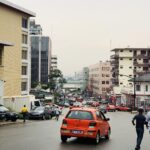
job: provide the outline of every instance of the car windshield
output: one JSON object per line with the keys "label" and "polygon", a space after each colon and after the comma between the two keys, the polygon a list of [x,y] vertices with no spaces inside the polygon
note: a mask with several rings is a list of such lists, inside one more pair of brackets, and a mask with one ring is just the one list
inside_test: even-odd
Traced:
{"label": "car windshield", "polygon": [[87,111],[83,111],[73,110],[74,111],[70,111],[66,118],[75,119],[88,120],[93,120],[93,118],[92,113]]}
{"label": "car windshield", "polygon": [[37,107],[33,110],[38,111],[43,111],[44,109],[44,107]]}
{"label": "car windshield", "polygon": [[0,111],[8,111],[8,109],[3,106],[0,106]]}

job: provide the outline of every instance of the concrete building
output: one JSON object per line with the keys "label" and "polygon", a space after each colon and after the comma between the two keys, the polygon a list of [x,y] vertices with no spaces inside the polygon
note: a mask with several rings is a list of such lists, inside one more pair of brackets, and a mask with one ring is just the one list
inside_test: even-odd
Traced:
{"label": "concrete building", "polygon": [[40,83],[41,85],[49,83],[48,82],[48,76],[50,72],[51,60],[51,41],[50,37],[42,35],[42,29],[40,25],[36,25],[34,20],[33,19],[30,23],[30,29],[31,47],[31,87],[33,88]]}
{"label": "concrete building", "polygon": [[1,17],[0,26],[0,41],[5,41],[5,43],[12,43],[13,46],[6,47],[4,48],[0,48],[0,57],[1,61],[0,68],[0,79],[5,81],[4,86],[4,96],[22,95],[26,95],[29,94],[30,84],[30,64],[31,66],[30,59],[30,50],[29,29],[29,21],[30,17],[34,17],[35,13],[32,12],[16,5],[5,0],[0,0],[0,19]]}
{"label": "concrete building", "polygon": [[52,55],[51,60],[51,69],[54,70],[58,68],[58,66],[57,68],[58,62],[57,63],[58,60],[57,55]]}
{"label": "concrete building", "polygon": [[89,90],[92,91],[93,95],[100,96],[104,97],[104,99],[106,95],[109,94],[111,86],[111,66],[109,61],[103,62],[100,61],[100,62],[94,65],[89,66]]}
{"label": "concrete building", "polygon": [[[112,71],[112,75],[113,77],[112,82],[114,86],[114,93],[118,98],[119,103],[131,103],[127,105],[133,105],[134,101],[134,85],[135,87],[135,94],[138,95],[137,88],[138,90],[138,83],[134,83],[128,80],[134,78],[135,79],[145,74],[150,73],[150,68],[149,64],[150,60],[150,48],[117,48],[112,50],[115,54],[111,56]],[[129,99],[130,96],[130,101]]]}

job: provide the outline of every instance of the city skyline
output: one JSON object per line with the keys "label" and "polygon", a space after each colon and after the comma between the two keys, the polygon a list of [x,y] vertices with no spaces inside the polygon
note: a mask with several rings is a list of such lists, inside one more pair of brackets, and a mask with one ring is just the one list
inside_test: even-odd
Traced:
{"label": "city skyline", "polygon": [[131,47],[149,47],[150,45],[149,35],[150,31],[150,20],[147,19],[150,18],[149,9],[150,2],[147,0],[139,1],[141,0],[125,0],[115,0],[111,1],[105,0],[81,0],[83,1],[77,0],[56,0],[54,1],[50,0],[46,0],[41,4],[41,0],[36,0],[33,6],[33,2],[29,0],[8,0],[11,2],[36,13],[35,19],[37,23],[41,25],[43,29],[43,35],[51,36],[50,37],[52,40],[52,54],[56,54],[58,57],[58,68],[62,71],[64,75],[72,74],[80,70],[84,67],[89,66],[96,63],[101,60],[104,61],[109,59],[111,54],[110,50],[114,48]]}

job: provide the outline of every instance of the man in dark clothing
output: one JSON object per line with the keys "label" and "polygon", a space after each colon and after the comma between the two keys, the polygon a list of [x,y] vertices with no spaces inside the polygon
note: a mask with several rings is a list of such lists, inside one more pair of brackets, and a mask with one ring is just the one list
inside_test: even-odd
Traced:
{"label": "man in dark clothing", "polygon": [[135,125],[135,122],[134,122],[136,119],[136,126],[137,140],[136,146],[135,150],[140,150],[140,146],[143,138],[144,130],[144,126],[145,124],[147,128],[148,126],[146,120],[146,118],[143,114],[143,109],[141,108],[138,110],[139,114],[135,115],[132,121],[132,124]]}

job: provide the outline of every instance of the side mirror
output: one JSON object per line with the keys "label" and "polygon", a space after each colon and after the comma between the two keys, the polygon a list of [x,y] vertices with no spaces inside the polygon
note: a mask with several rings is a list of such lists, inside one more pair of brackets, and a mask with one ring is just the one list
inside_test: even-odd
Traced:
{"label": "side mirror", "polygon": [[109,121],[111,119],[109,118],[105,118],[105,121]]}

